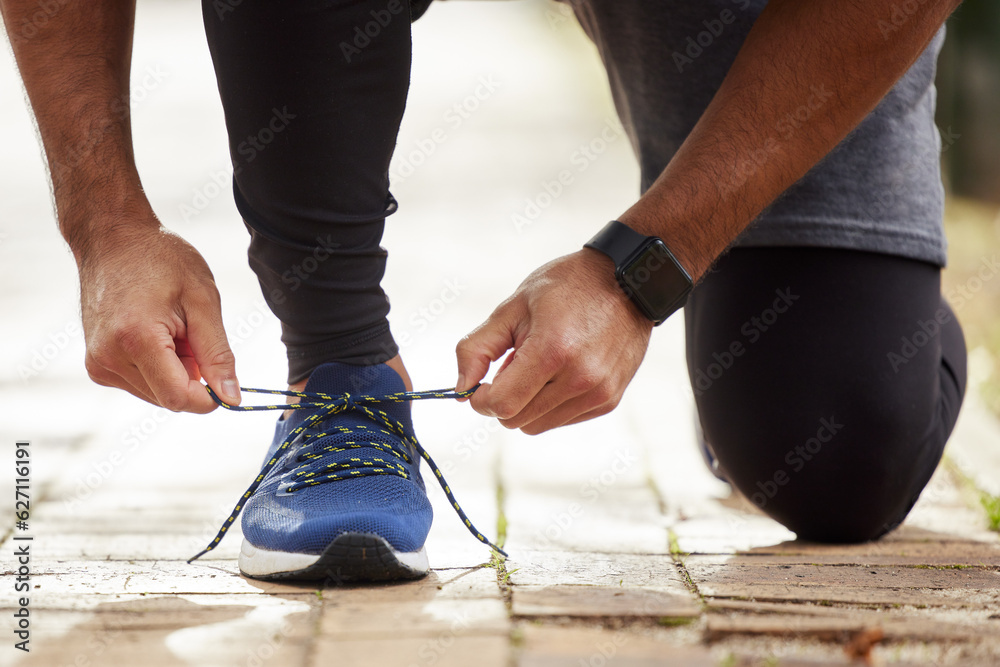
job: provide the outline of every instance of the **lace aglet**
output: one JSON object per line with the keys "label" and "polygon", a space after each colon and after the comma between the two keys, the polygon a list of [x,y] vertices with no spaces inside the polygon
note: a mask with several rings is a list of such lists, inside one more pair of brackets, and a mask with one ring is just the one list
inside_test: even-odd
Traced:
{"label": "lace aglet", "polygon": [[207,553],[208,553],[209,549],[206,548],[201,551],[191,558],[187,560],[187,564],[191,564],[191,563]]}

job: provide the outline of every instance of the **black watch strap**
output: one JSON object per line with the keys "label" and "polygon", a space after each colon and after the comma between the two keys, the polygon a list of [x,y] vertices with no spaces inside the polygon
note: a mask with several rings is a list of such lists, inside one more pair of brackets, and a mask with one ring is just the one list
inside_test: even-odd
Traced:
{"label": "black watch strap", "polygon": [[584,246],[601,252],[609,256],[618,267],[624,264],[641,243],[650,238],[639,233],[617,220],[610,222],[589,241]]}
{"label": "black watch strap", "polygon": [[688,273],[659,237],[642,235],[621,222],[612,220],[583,247],[596,250],[610,257],[615,265],[615,277],[623,291],[645,316],[656,325],[660,324],[684,304],[693,287],[692,281]]}

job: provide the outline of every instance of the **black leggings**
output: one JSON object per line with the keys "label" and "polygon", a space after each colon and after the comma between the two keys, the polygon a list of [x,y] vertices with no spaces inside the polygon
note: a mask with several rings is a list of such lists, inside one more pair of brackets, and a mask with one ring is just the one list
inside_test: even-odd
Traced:
{"label": "black leggings", "polygon": [[939,268],[931,264],[893,256],[837,248],[736,248],[726,255],[693,293],[685,309],[688,366],[702,429],[724,475],[757,506],[806,540],[852,542],[876,539],[902,522],[933,473],[957,419],[966,386],[966,348],[961,327],[941,295]]}
{"label": "black leggings", "polygon": [[[226,120],[234,172],[235,201],[250,233],[249,261],[260,282],[265,301],[280,320],[289,361],[289,383],[305,379],[318,364],[333,360],[363,365],[386,361],[398,353],[386,319],[390,304],[380,286],[387,254],[380,246],[385,217],[397,209],[388,187],[388,170],[406,100],[411,60],[410,8],[406,0],[244,0],[237,4],[203,0],[203,15]],[[427,2],[415,1],[413,16],[426,8]]]}
{"label": "black leggings", "polygon": [[[875,538],[901,521],[932,474],[957,415],[965,385],[964,345],[960,328],[940,298],[939,269],[926,263],[838,249],[734,249],[696,290],[686,308],[689,364],[705,434],[731,481],[766,512],[804,537],[823,540],[861,540]],[[237,4],[203,0],[204,17],[225,113],[234,168],[234,196],[251,235],[249,258],[269,305],[281,321],[289,359],[289,382],[300,381],[323,361],[376,364],[398,354],[387,323],[388,302],[380,286],[387,254],[379,245],[386,216],[396,209],[388,188],[388,167],[405,104],[410,72],[410,21],[428,2],[414,2],[413,12],[403,0],[244,0]],[[935,315],[946,321],[934,329]]]}

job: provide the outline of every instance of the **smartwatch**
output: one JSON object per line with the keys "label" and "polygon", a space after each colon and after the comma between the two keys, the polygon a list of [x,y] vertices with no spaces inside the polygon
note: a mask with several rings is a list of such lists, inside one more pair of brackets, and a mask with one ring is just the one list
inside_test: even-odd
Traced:
{"label": "smartwatch", "polygon": [[693,287],[693,283],[689,275],[659,237],[642,235],[621,222],[612,220],[583,247],[600,251],[610,257],[615,265],[615,276],[620,287],[641,312],[657,326],[684,305]]}

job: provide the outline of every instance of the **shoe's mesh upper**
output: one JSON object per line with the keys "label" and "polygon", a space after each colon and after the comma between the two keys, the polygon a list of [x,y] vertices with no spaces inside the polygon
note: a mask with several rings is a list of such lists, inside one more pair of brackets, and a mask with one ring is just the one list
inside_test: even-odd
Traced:
{"label": "shoe's mesh upper", "polygon": [[[301,416],[278,422],[273,443],[258,474],[233,509],[210,544],[187,562],[192,562],[215,548],[244,509],[244,528],[250,544],[275,550],[305,550],[311,554],[345,533],[378,532],[400,550],[420,548],[430,527],[431,513],[419,474],[419,456],[426,460],[459,519],[476,539],[505,558],[507,554],[483,535],[465,514],[440,469],[412,433],[408,403],[417,400],[471,397],[479,385],[468,390],[384,391],[386,387],[397,389],[402,385],[397,375],[386,366],[362,367],[328,364],[315,371],[307,392],[299,392],[241,387],[241,392],[295,397],[296,403],[232,406],[223,401],[209,386],[205,389],[220,406],[233,411],[288,410]],[[314,494],[320,484],[345,483],[340,494]],[[361,478],[376,476],[396,477],[408,483],[376,483]],[[350,388],[342,393],[319,391],[327,386]],[[254,500],[259,492],[267,493],[266,500]]]}
{"label": "shoe's mesh upper", "polygon": [[[419,472],[419,457],[396,436],[361,412],[351,410],[323,421],[322,431],[330,431],[343,426],[352,427],[352,433],[335,433],[313,440],[303,447],[301,442],[313,429],[300,436],[246,504],[242,519],[243,536],[254,546],[270,550],[299,553],[319,554],[339,535],[346,532],[374,533],[383,536],[396,551],[411,552],[422,548],[431,524],[432,513]],[[385,365],[361,367],[332,363],[320,366],[312,375],[304,391],[334,394],[387,394],[406,390],[397,373]],[[323,455],[311,463],[321,466],[364,454],[375,455],[405,468],[409,479],[391,475],[378,475],[333,481],[300,488],[287,495],[278,491],[293,480],[292,471],[310,461],[295,461],[298,455],[311,452]],[[366,434],[409,454],[409,462],[370,447],[337,452],[322,452],[323,447],[331,445],[364,444]],[[412,433],[409,402],[400,402],[378,406],[394,419],[402,422],[408,434]],[[269,455],[275,450],[290,430],[308,416],[298,411],[285,422],[280,422]]]}

